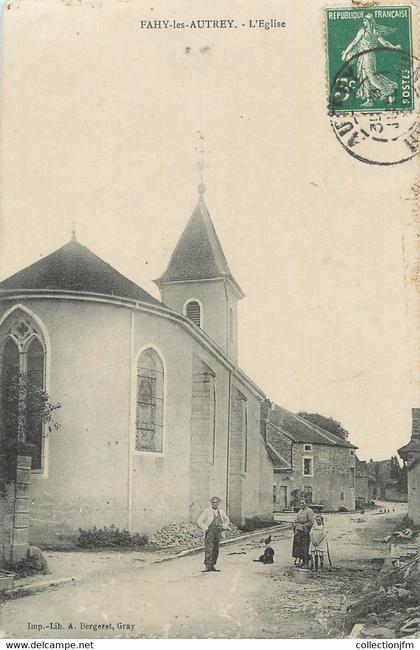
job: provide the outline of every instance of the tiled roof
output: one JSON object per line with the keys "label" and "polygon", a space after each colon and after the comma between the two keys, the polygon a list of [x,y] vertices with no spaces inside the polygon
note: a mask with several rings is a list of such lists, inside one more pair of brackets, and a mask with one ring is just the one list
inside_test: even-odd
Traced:
{"label": "tiled roof", "polygon": [[59,249],[6,279],[0,283],[0,291],[11,290],[45,290],[96,293],[131,299],[154,304],[162,304],[136,284],[117,271],[87,248],[76,241],[72,240]]}
{"label": "tiled roof", "polygon": [[211,279],[222,277],[227,277],[232,281],[239,293],[243,295],[232,275],[203,198],[201,196],[182,234],[169,262],[167,269],[157,281],[157,284],[168,282]]}
{"label": "tiled roof", "polygon": [[345,447],[356,449],[357,447],[350,443],[346,440],[327,431],[289,411],[275,404],[269,415],[269,421],[283,433],[290,437],[294,442],[299,443],[318,444]]}
{"label": "tiled roof", "polygon": [[407,444],[399,449],[398,450],[398,454],[402,457],[406,454],[410,452],[415,452],[420,453],[420,437],[418,436],[413,436]]}
{"label": "tiled roof", "polygon": [[273,465],[274,469],[291,470],[290,462],[289,464],[286,459],[275,449],[275,440],[271,439],[269,444],[267,441],[265,444],[268,454]]}

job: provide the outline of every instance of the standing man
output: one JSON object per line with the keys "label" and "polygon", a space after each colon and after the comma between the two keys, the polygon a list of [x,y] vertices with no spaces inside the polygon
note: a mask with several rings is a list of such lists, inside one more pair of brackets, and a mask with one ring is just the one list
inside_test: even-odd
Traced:
{"label": "standing man", "polygon": [[210,501],[211,506],[204,510],[200,516],[197,523],[205,534],[205,572],[218,571],[215,567],[219,552],[219,546],[223,531],[229,527],[230,521],[224,510],[220,508],[221,499],[215,495]]}

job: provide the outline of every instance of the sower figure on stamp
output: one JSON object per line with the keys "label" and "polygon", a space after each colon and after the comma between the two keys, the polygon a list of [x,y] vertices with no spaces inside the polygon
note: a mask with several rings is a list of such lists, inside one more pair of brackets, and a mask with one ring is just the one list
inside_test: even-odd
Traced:
{"label": "sower figure on stamp", "polygon": [[380,47],[395,50],[401,49],[401,45],[395,45],[385,40],[383,36],[394,31],[394,28],[376,24],[372,14],[366,14],[363,20],[363,26],[351,42],[342,53],[342,60],[347,61],[356,55],[356,67],[359,86],[355,96],[364,100],[363,107],[373,107],[373,100],[387,100],[390,105],[393,101],[393,97],[398,85],[383,74],[377,71],[376,55],[375,50]]}
{"label": "sower figure on stamp", "polygon": [[214,571],[220,571],[215,568],[219,552],[219,545],[224,531],[229,527],[230,521],[224,510],[220,508],[221,499],[215,496],[210,499],[211,506],[202,512],[198,520],[198,524],[205,534],[205,572]]}

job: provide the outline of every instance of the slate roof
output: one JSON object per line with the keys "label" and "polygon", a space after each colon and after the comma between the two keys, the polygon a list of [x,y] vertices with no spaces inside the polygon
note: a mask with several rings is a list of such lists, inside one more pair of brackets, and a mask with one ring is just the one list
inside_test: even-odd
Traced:
{"label": "slate roof", "polygon": [[76,240],[72,240],[54,252],[4,280],[0,284],[0,292],[7,290],[45,290],[79,292],[104,294],[154,304],[162,304],[158,300],[116,270]]}
{"label": "slate roof", "polygon": [[300,443],[327,445],[357,449],[357,447],[346,440],[325,430],[295,414],[277,405],[275,405],[269,414],[269,421],[275,426],[279,428],[280,432],[285,434],[295,442]]}
{"label": "slate roof", "polygon": [[157,284],[168,282],[210,279],[226,277],[231,280],[241,297],[244,295],[232,275],[206,206],[201,194],[200,198],[185,228],[171,257],[167,269],[157,281]]}

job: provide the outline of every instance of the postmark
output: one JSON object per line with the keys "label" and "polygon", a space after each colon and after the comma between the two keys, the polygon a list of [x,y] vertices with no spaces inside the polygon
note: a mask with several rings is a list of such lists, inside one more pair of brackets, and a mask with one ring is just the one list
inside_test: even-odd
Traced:
{"label": "postmark", "polygon": [[328,110],[334,132],[340,143],[350,155],[362,162],[379,165],[392,165],[408,161],[418,153],[420,148],[420,132],[417,108],[419,103],[420,85],[419,61],[413,56],[411,25],[411,7],[394,6],[390,7],[356,9],[348,8],[326,10],[328,78]]}

